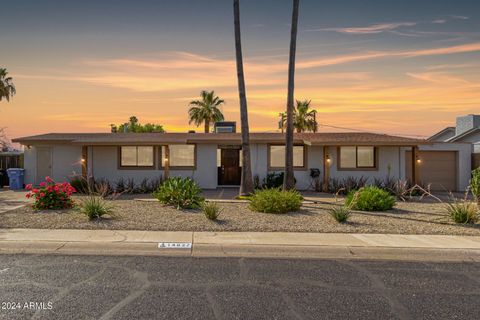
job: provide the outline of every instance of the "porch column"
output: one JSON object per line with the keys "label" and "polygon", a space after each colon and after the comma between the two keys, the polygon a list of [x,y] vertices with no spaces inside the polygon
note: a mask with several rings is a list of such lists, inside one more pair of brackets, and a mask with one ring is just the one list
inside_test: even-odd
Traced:
{"label": "porch column", "polygon": [[328,189],[330,177],[330,173],[331,157],[329,151],[329,147],[324,145],[323,150],[323,176],[322,191],[324,192],[328,192]]}
{"label": "porch column", "polygon": [[412,182],[414,185],[418,183],[418,161],[417,163],[418,157],[418,146],[412,146],[412,150],[411,154],[412,158],[411,160],[412,164],[411,163],[412,167],[411,169],[412,171]]}
{"label": "porch column", "polygon": [[81,164],[82,172],[82,177],[85,179],[87,179],[88,167],[88,147],[86,146],[82,146]]}
{"label": "porch column", "polygon": [[168,179],[169,177],[169,170],[170,164],[169,166],[170,160],[170,158],[169,145],[165,145],[165,155],[162,155],[163,158],[164,156],[164,179]]}

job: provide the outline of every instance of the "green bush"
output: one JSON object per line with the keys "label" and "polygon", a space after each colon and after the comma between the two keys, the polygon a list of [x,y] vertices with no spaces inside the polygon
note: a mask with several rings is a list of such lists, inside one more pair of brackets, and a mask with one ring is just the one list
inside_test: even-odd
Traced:
{"label": "green bush", "polygon": [[470,188],[473,195],[478,204],[480,204],[480,167],[472,171],[472,177],[470,183]]}
{"label": "green bush", "polygon": [[348,207],[352,209],[364,211],[384,211],[392,209],[396,202],[395,197],[394,197],[386,191],[374,186],[368,186],[361,189],[355,192],[350,192],[347,196],[345,202]]}
{"label": "green bush", "polygon": [[216,202],[204,202],[202,205],[202,209],[205,216],[210,220],[216,220],[222,211],[220,209]]}
{"label": "green bush", "polygon": [[330,215],[334,218],[337,222],[342,223],[346,222],[349,219],[350,215],[350,210],[348,207],[344,206],[340,207],[334,207],[329,210]]}
{"label": "green bush", "polygon": [[456,201],[452,203],[447,204],[446,210],[449,215],[454,222],[459,223],[475,223],[478,219],[479,210],[477,204],[473,202],[463,200],[461,201]]}
{"label": "green bush", "polygon": [[257,212],[272,213],[284,213],[296,211],[300,209],[303,198],[296,190],[285,191],[278,189],[264,189],[256,192],[250,199],[250,209]]}
{"label": "green bush", "polygon": [[[265,178],[263,180],[262,188],[267,189],[276,188],[280,188],[283,186],[284,178],[284,172],[272,172],[267,174]],[[294,181],[295,181],[296,184],[296,178]]]}
{"label": "green bush", "polygon": [[84,214],[91,220],[97,218],[101,218],[103,215],[112,214],[112,207],[100,196],[94,195],[92,194],[82,201],[80,205],[80,211]]}
{"label": "green bush", "polygon": [[71,179],[70,184],[71,186],[75,188],[76,192],[82,194],[86,194],[90,191],[89,190],[87,179],[81,176],[75,176]]}
{"label": "green bush", "polygon": [[189,178],[174,177],[168,179],[162,183],[159,187],[153,194],[154,197],[158,199],[161,203],[174,206],[178,209],[183,208],[189,209],[192,208],[199,208],[204,199],[201,195],[201,190],[195,181]]}

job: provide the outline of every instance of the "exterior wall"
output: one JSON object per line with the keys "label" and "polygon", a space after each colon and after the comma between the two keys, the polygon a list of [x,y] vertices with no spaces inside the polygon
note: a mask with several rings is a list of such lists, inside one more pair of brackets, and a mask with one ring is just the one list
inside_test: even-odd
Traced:
{"label": "exterior wall", "polygon": [[25,148],[24,153],[24,165],[25,173],[24,180],[25,184],[33,184],[35,183],[36,169],[36,151],[35,147],[31,147],[29,148]]}
{"label": "exterior wall", "polygon": [[[338,156],[337,147],[328,147],[329,153],[332,160],[330,164],[330,178],[342,179],[352,176],[357,178],[363,176],[369,178],[369,182],[373,182],[374,178],[384,179],[387,175],[394,178],[405,179],[405,152],[411,148],[391,147],[378,147],[378,170],[355,171],[351,170],[337,170]],[[97,179],[104,178],[113,182],[121,178],[132,178],[138,183],[145,178],[156,178],[164,173],[159,169],[146,170],[138,169],[130,169],[126,170],[118,168],[118,148],[114,146],[95,146],[88,148],[88,176],[92,175]],[[217,187],[217,144],[197,144],[197,165],[195,170],[170,170],[170,176],[190,177],[199,183],[202,188],[209,189]],[[82,146],[59,145],[52,145],[52,177],[58,181],[64,181],[76,174],[81,174],[81,168]],[[430,145],[420,146],[419,150],[458,151],[458,180],[459,190],[465,190],[469,183],[472,161],[471,162],[472,145],[467,143],[437,143]],[[323,177],[323,146],[306,146],[307,150],[306,169],[295,170],[295,177],[297,181],[297,189],[304,190],[311,187],[310,168],[319,168]],[[251,148],[252,168],[253,176],[258,175],[261,182],[268,173],[268,144],[253,144]],[[35,183],[36,169],[36,145],[25,149],[25,158],[24,162],[26,183]]]}
{"label": "exterior wall", "polygon": [[[140,183],[143,179],[148,178],[150,179],[159,177],[163,174],[163,170],[157,169],[122,169],[118,168],[118,147],[114,146],[94,146],[89,148],[89,175],[93,175],[97,179],[105,179],[114,182],[121,178],[130,179],[134,179],[136,183]],[[180,176],[183,177],[189,177],[195,180],[203,188],[207,189],[212,188],[216,188],[217,184],[216,150],[217,146],[212,144],[197,144],[197,165],[195,170],[180,170],[170,169],[170,177]]]}
{"label": "exterior wall", "polygon": [[389,176],[395,179],[403,179],[405,175],[404,154],[402,159],[401,152],[399,147],[392,147],[378,147],[377,150],[378,153],[377,158],[377,170],[349,170],[345,169],[341,170],[338,169],[338,151],[337,147],[329,147],[329,152],[331,160],[330,167],[330,177],[333,179],[344,179],[348,177],[354,177],[358,178],[363,177],[368,178],[368,182],[372,183],[375,178],[380,179],[384,179]]}
{"label": "exterior wall", "polygon": [[80,146],[58,145],[53,146],[52,169],[52,175],[54,180],[59,181],[67,181],[73,176],[82,174],[82,165],[81,161],[82,157],[82,147]]}
{"label": "exterior wall", "polygon": [[[57,181],[61,182],[69,180],[74,175],[81,175],[82,171],[81,162],[81,154],[82,148],[79,146],[64,145],[59,144],[55,145],[40,145],[43,147],[52,147],[52,171],[51,178]],[[36,177],[37,157],[37,146],[31,146],[30,148],[26,148],[24,154],[25,182],[26,184],[30,183],[34,184],[40,181],[35,181]]]}
{"label": "exterior wall", "polygon": [[474,133],[476,134],[471,134],[461,139],[461,142],[464,143],[471,143],[472,145],[472,151],[475,153],[480,153],[480,133]]}

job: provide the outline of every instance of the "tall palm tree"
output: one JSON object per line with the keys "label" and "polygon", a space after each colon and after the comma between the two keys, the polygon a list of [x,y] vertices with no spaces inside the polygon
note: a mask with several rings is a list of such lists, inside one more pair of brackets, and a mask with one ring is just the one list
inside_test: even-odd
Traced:
{"label": "tall palm tree", "polygon": [[226,102],[215,95],[214,91],[209,92],[204,90],[200,92],[201,100],[195,100],[190,102],[189,117],[189,124],[194,123],[197,127],[204,123],[205,134],[210,132],[210,124],[219,121],[223,121],[224,117],[219,107]]}
{"label": "tall palm tree", "polygon": [[254,189],[251,167],[249,136],[249,130],[248,115],[245,84],[243,65],[243,60],[241,42],[240,15],[239,0],[233,0],[234,8],[234,28],[235,38],[236,62],[240,108],[241,124],[242,146],[242,151],[243,160],[241,176],[241,181],[239,193],[241,195],[247,195],[253,193]]}
{"label": "tall palm tree", "polygon": [[294,84],[295,66],[296,46],[298,22],[299,0],[293,0],[293,4],[291,28],[290,50],[289,55],[288,80],[287,110],[286,132],[285,155],[285,171],[283,189],[288,190],[295,188],[295,182],[293,164],[293,135],[294,127],[293,129],[294,106]]}
{"label": "tall palm tree", "polygon": [[16,90],[11,77],[8,76],[8,71],[4,68],[0,68],[0,101],[5,98],[8,102],[12,96],[16,94]]}
{"label": "tall palm tree", "polygon": [[[294,107],[293,122],[293,126],[297,133],[305,132],[309,131],[313,132],[317,132],[316,113],[318,112],[314,109],[310,109],[311,100],[305,100],[301,101],[296,99],[296,106]],[[280,119],[281,127],[282,131],[286,128],[286,114],[285,112],[280,114]]]}

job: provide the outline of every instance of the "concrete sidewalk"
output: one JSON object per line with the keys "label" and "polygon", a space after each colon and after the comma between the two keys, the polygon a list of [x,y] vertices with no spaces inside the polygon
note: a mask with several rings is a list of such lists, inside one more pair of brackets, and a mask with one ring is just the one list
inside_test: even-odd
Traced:
{"label": "concrete sidewalk", "polygon": [[[0,253],[39,253],[137,255],[175,255],[205,257],[228,257],[232,256],[259,257],[330,258],[342,258],[420,260],[445,260],[480,261],[480,236],[407,235],[384,234],[293,233],[267,232],[186,232],[102,230],[59,230],[31,229],[0,229]],[[180,243],[188,248],[177,248]],[[163,248],[158,246],[164,242]],[[165,248],[170,245],[174,248]]]}

